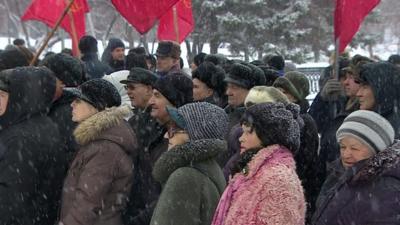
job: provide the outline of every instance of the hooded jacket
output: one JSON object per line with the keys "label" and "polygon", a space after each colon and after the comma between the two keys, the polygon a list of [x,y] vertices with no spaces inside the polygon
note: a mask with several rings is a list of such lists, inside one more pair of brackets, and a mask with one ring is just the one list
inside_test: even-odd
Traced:
{"label": "hooded jacket", "polygon": [[152,225],[160,224],[169,225],[177,224],[194,225],[207,225],[211,223],[212,218],[220,197],[226,185],[222,171],[215,159],[219,152],[226,150],[226,142],[215,139],[203,139],[189,142],[173,148],[163,154],[156,163],[153,172],[153,177],[163,185],[163,189],[151,220]]}
{"label": "hooded jacket", "polygon": [[132,184],[133,165],[132,158],[135,157],[137,145],[136,137],[129,125],[123,118],[129,112],[129,108],[121,107],[118,108],[114,107],[97,113],[80,123],[74,132],[75,139],[80,146],[80,148],[74,160],[71,165],[64,183],[60,221],[65,225],[81,225],[85,224],[100,225],[115,225],[122,224],[121,213],[125,207]]}
{"label": "hooded jacket", "polygon": [[395,131],[395,138],[400,138],[400,113],[398,112],[400,103],[400,93],[398,89],[400,82],[400,70],[395,66],[388,63],[373,63],[367,64],[362,69],[360,73],[361,80],[367,82],[371,86],[375,99],[375,106],[372,110],[386,118],[391,124]]}
{"label": "hooded jacket", "polygon": [[59,198],[66,169],[64,165],[66,164],[62,151],[58,129],[51,119],[45,115],[50,107],[55,91],[56,80],[46,68],[22,67],[12,70],[5,78],[9,85],[9,100],[5,114],[0,117],[0,168],[0,224],[54,224],[56,218]]}
{"label": "hooded jacket", "polygon": [[352,167],[346,170],[334,187],[327,191],[325,197],[320,199],[319,206],[313,217],[313,224],[318,225],[339,225],[350,224],[354,225],[377,224],[383,224],[392,225],[399,224],[400,204],[398,197],[400,193],[400,143],[397,140],[393,145],[386,149],[378,153],[369,159],[361,161]]}
{"label": "hooded jacket", "polygon": [[301,184],[295,169],[295,162],[292,155],[287,148],[279,145],[271,145],[259,151],[251,160],[248,164],[246,172],[238,173],[231,179],[228,186],[223,194],[219,203],[213,219],[212,225],[233,225],[254,224],[259,225],[264,224],[285,225],[289,224],[294,225],[303,225],[305,221],[305,215],[306,209],[304,196]]}

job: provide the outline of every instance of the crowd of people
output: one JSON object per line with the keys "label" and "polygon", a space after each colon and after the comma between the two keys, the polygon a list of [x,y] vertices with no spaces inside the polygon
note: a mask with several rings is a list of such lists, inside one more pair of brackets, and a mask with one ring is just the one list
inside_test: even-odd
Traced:
{"label": "crowd of people", "polygon": [[399,224],[400,206],[400,115],[399,111],[400,97],[400,56],[394,55],[386,61],[378,61],[359,55],[339,58],[339,77],[335,78],[333,64],[323,70],[319,83],[320,91],[310,105],[307,97],[310,93],[310,83],[306,75],[287,65],[281,55],[268,55],[259,61],[248,62],[228,59],[222,55],[200,53],[191,60],[191,75],[183,70],[180,45],[172,41],[160,41],[155,55],[150,55],[143,46],[127,50],[121,39],[111,38],[99,60],[96,38],[84,35],[79,42],[80,58],[74,57],[71,51],[64,50],[60,53],[49,53],[33,66],[29,66],[34,55],[19,38],[0,52],[0,225],[11,225],[210,225],[278,224],[285,225],[332,225]]}

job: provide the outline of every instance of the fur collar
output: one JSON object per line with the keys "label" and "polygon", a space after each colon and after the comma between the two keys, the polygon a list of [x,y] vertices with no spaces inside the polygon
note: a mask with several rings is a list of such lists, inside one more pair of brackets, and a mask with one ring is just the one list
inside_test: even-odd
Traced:
{"label": "fur collar", "polygon": [[[351,182],[353,184],[360,182],[366,182],[371,181],[382,174],[389,173],[395,168],[399,167],[400,159],[400,141],[396,140],[395,143],[386,149],[378,153],[371,158],[360,163],[360,165],[356,165],[356,174],[352,177]],[[357,167],[359,168],[357,171]]]}
{"label": "fur collar", "polygon": [[120,124],[124,119],[124,117],[130,113],[129,107],[124,106],[122,107],[116,107],[108,108],[102,111],[97,113],[80,123],[74,131],[74,135],[77,143],[81,145],[85,145],[92,141],[96,140],[101,136],[104,131],[109,129]]}
{"label": "fur collar", "polygon": [[227,147],[226,141],[215,139],[203,139],[189,142],[185,144],[177,146],[163,153],[157,161],[154,167],[153,171],[153,175],[155,179],[162,183],[166,182],[171,174],[177,169],[183,167],[189,166],[194,163],[203,161],[211,159],[216,157],[222,152],[226,151]]}

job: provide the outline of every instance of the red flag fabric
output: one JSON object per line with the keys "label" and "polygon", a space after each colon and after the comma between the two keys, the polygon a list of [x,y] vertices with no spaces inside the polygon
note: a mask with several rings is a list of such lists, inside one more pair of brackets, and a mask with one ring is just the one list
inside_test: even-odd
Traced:
{"label": "red flag fabric", "polygon": [[380,2],[380,0],[336,0],[335,16],[334,20],[335,38],[336,41],[339,37],[339,53],[342,53],[350,42],[358,30],[362,22],[372,9],[376,7]]}
{"label": "red flag fabric", "polygon": [[[66,7],[69,1],[63,0],[33,0],[31,4],[27,9],[21,19],[24,21],[29,20],[36,20],[40,21],[53,28]],[[60,25],[66,32],[70,35],[73,42],[73,51],[76,56],[79,50],[77,48],[79,39],[85,35],[85,15],[89,10],[86,0],[74,0],[74,2],[70,9],[70,14],[73,16],[66,15],[62,21]],[[77,40],[76,41],[73,35],[73,27],[70,25],[72,20],[76,31]]]}
{"label": "red flag fabric", "polygon": [[176,10],[177,24],[175,24],[174,9],[172,8],[164,15],[160,18],[157,35],[159,40],[170,40],[177,41],[180,43],[193,31],[194,27],[194,22],[192,12],[192,4],[191,0],[181,0],[174,6]]}
{"label": "red flag fabric", "polygon": [[116,10],[120,12],[123,17],[141,34],[147,33],[154,25],[157,20],[164,14],[174,5],[180,0],[177,0],[125,0],[112,0],[113,5],[115,6]]}

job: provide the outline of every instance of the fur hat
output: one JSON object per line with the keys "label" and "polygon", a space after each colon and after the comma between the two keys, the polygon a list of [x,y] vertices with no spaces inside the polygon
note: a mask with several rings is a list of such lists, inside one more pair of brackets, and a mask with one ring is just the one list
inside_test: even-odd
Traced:
{"label": "fur hat", "polygon": [[205,58],[207,55],[208,54],[202,52],[200,53],[195,56],[194,55],[193,63],[197,66],[199,66],[204,62]]}
{"label": "fur hat", "polygon": [[187,131],[191,140],[212,139],[218,139],[223,140],[228,130],[228,117],[223,109],[215,105],[205,102],[196,102],[187,104],[177,109],[176,108],[168,107],[167,109],[170,115],[171,119],[178,123],[176,124]]}
{"label": "fur hat", "polygon": [[270,66],[280,71],[284,69],[285,65],[285,63],[284,58],[280,55],[275,55],[270,58],[269,59],[267,63]]}
{"label": "fur hat", "polygon": [[76,89],[71,89],[72,94],[76,97],[81,99],[87,102],[100,111],[104,110],[105,108],[109,108],[115,106],[121,106],[121,97],[118,91],[114,85],[108,81],[103,79],[93,79],[85,82]]}
{"label": "fur hat", "polygon": [[299,106],[292,104],[285,105],[281,103],[259,103],[248,108],[242,118],[241,123],[252,127],[261,141],[264,147],[275,144],[279,144],[284,146],[294,153],[299,149],[300,143],[300,128],[297,119],[299,116]]}
{"label": "fur hat", "polygon": [[338,142],[346,136],[351,136],[355,138],[367,146],[375,153],[383,150],[390,146],[394,141],[395,134],[394,130],[392,126],[385,118],[378,114],[372,111],[366,110],[357,110],[346,117],[343,123],[337,131],[336,135]]}
{"label": "fur hat", "polygon": [[274,83],[273,86],[279,88],[281,88],[288,92],[299,101],[301,101],[305,99],[309,94],[310,85],[308,80],[305,74],[295,71],[291,71],[293,72],[289,72],[282,77],[277,78]]}
{"label": "fur hat", "polygon": [[180,57],[181,51],[180,46],[177,42],[171,41],[161,41],[158,43],[158,47],[156,51],[156,56],[165,57],[171,57],[177,59],[181,58]]}
{"label": "fur hat", "polygon": [[84,82],[84,67],[81,61],[67,54],[60,53],[58,54],[54,54],[44,58],[40,65],[45,66],[54,72],[55,76],[60,80],[68,87],[76,87]]}
{"label": "fur hat", "polygon": [[214,90],[219,94],[217,95],[222,95],[225,93],[225,89],[226,85],[224,81],[225,77],[225,72],[221,67],[217,66],[210,62],[205,62],[201,64],[200,64],[197,69],[192,72],[192,79],[197,79],[204,83],[210,88]]}
{"label": "fur hat", "polygon": [[154,84],[153,88],[159,91],[164,97],[168,99],[170,103],[174,105],[175,107],[179,107],[184,105],[193,101],[193,87],[192,80],[187,76],[183,73],[177,72],[178,73],[169,74],[165,76],[159,78]]}
{"label": "fur hat", "polygon": [[286,104],[289,104],[290,102],[286,95],[281,92],[281,91],[274,87],[262,86],[256,86],[251,89],[250,90],[245,100],[245,104],[246,108],[247,108],[255,104],[270,102],[274,103],[279,102]]}
{"label": "fur hat", "polygon": [[98,52],[98,48],[97,46],[98,42],[97,41],[93,36],[87,35],[85,36],[84,36],[80,39],[78,47],[82,54],[92,53],[96,53]]}
{"label": "fur hat", "polygon": [[237,85],[246,89],[251,89],[252,87],[265,84],[265,77],[262,70],[257,67],[253,65],[248,64],[246,65],[238,63],[234,63],[230,68],[228,73],[225,79],[225,82],[230,83]]}
{"label": "fur hat", "polygon": [[13,48],[15,49],[6,50],[0,53],[0,71],[2,70],[16,68],[16,67],[27,66],[29,65],[29,61],[28,60],[25,56],[18,48],[18,47]]}

